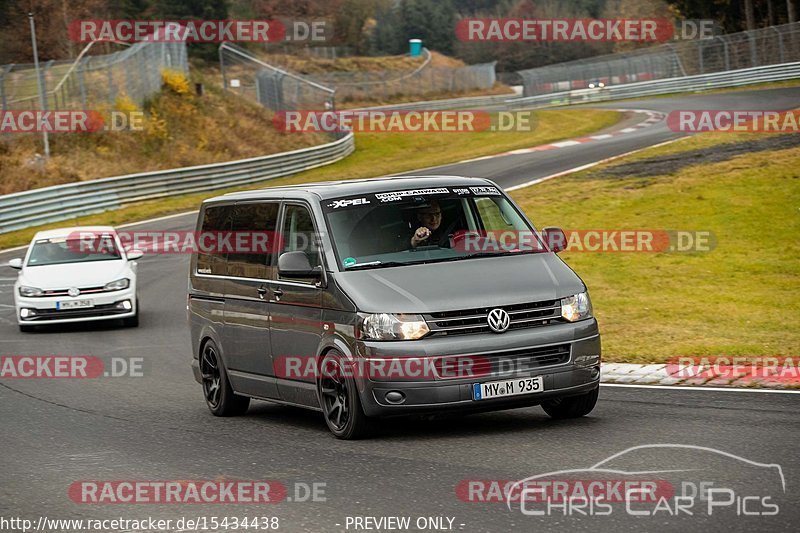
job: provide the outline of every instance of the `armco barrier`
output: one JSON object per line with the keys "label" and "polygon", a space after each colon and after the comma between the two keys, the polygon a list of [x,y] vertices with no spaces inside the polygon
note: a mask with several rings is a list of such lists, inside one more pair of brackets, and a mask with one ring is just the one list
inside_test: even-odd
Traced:
{"label": "armco barrier", "polygon": [[478,96],[404,103],[378,106],[358,109],[379,111],[382,110],[403,110],[407,111],[416,110],[428,110],[432,111],[458,109],[484,109],[497,106],[505,107],[510,103],[518,101],[521,97],[514,95],[507,94],[503,95]]}
{"label": "armco barrier", "polygon": [[323,145],[266,156],[228,162],[128,175],[54,186],[0,196],[0,233],[106,211],[134,202],[197,192],[209,191],[248,184],[291,175],[340,160],[355,151],[354,135],[350,133],[337,140]]}
{"label": "armco barrier", "polygon": [[800,62],[788,63],[714,73],[608,86],[601,89],[581,89],[506,100],[506,104],[513,108],[526,108],[545,107],[607,101],[638,97],[733,87],[758,83],[789,80],[800,78]]}

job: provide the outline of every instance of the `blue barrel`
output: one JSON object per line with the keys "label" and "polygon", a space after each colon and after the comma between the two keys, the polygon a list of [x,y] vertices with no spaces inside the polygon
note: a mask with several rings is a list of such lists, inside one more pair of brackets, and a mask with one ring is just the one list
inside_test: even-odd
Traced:
{"label": "blue barrel", "polygon": [[409,44],[410,56],[415,57],[420,56],[422,52],[422,40],[418,39],[410,39]]}

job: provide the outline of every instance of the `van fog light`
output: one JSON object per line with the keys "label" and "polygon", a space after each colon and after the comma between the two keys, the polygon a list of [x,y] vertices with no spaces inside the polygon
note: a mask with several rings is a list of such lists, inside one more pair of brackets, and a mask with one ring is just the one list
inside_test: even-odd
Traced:
{"label": "van fog light", "polygon": [[402,404],[405,400],[405,396],[402,392],[398,391],[390,391],[385,394],[385,398],[388,403],[395,404]]}
{"label": "van fog light", "polygon": [[132,309],[132,305],[130,300],[125,300],[116,304],[116,307],[122,309],[126,310],[130,310]]}
{"label": "van fog light", "polygon": [[31,318],[35,316],[37,312],[33,309],[26,308],[22,308],[20,311],[20,317],[23,319]]}

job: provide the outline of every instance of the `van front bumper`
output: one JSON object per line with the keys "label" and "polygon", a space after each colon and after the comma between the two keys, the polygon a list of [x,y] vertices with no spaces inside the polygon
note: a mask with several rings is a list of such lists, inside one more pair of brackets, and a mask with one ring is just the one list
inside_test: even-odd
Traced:
{"label": "van front bumper", "polygon": [[[595,318],[574,323],[510,331],[502,334],[480,334],[422,339],[415,341],[378,342],[368,341],[357,343],[358,358],[401,360],[405,358],[467,356],[482,360],[511,359],[508,354],[518,357],[555,347],[568,351],[559,361],[537,364],[498,366],[497,371],[450,378],[426,375],[424,379],[399,379],[389,376],[362,375],[357,380],[362,405],[367,416],[386,416],[453,411],[467,412],[496,410],[537,405],[548,400],[590,392],[599,386],[601,350],[600,338]],[[543,391],[528,394],[481,400],[473,400],[474,384],[535,376],[543,376]]]}

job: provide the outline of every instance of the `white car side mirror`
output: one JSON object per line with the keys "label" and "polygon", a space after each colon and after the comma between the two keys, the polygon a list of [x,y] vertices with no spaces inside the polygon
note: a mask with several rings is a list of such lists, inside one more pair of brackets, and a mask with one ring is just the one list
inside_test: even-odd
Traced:
{"label": "white car side mirror", "polygon": [[10,267],[18,270],[22,269],[23,263],[21,258],[16,258],[9,260],[8,265]]}
{"label": "white car side mirror", "polygon": [[127,257],[129,261],[133,261],[141,258],[145,254],[140,250],[138,250],[134,249],[127,252]]}

